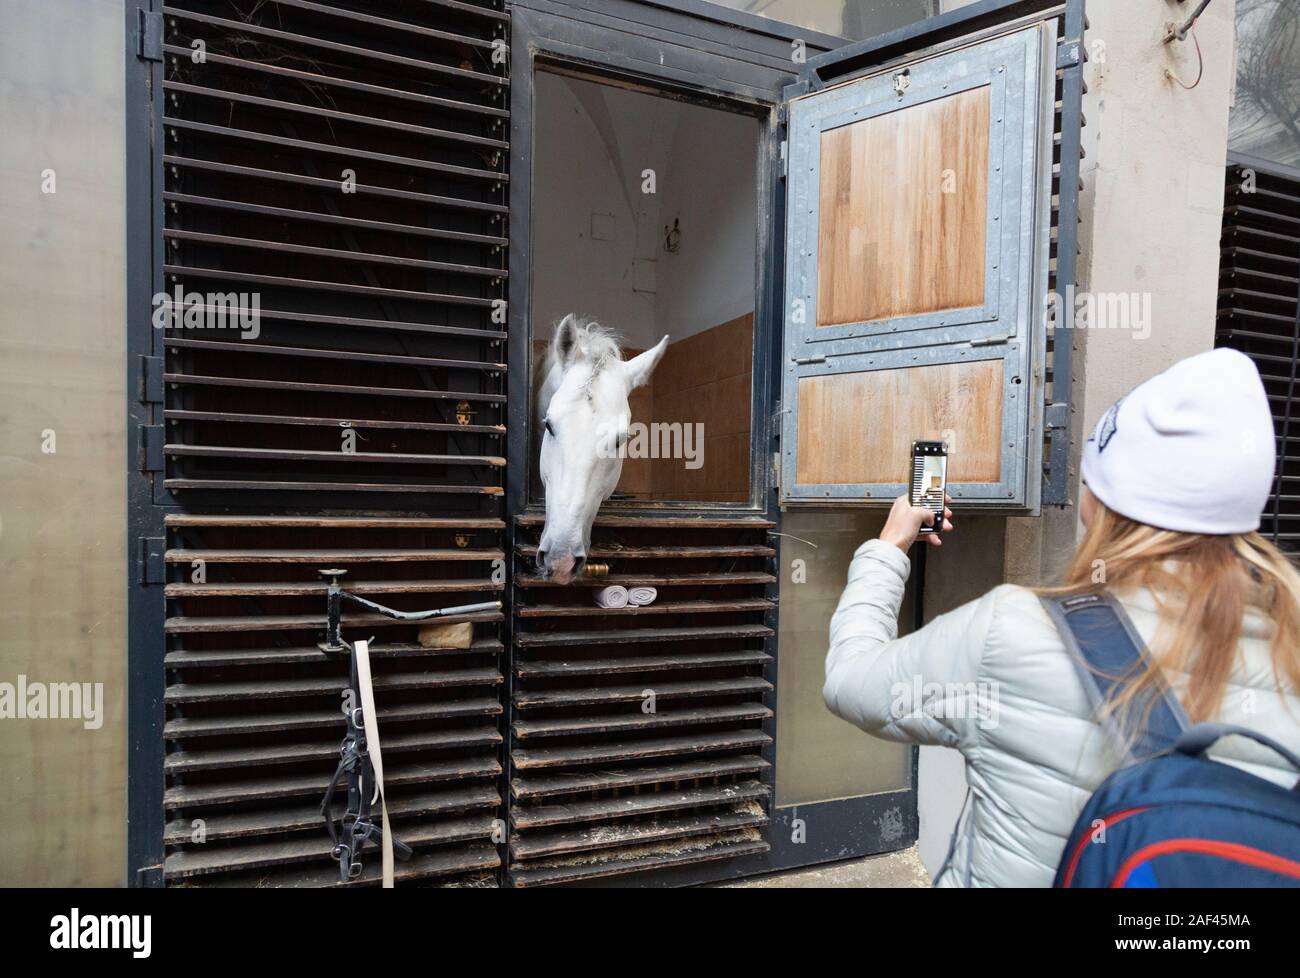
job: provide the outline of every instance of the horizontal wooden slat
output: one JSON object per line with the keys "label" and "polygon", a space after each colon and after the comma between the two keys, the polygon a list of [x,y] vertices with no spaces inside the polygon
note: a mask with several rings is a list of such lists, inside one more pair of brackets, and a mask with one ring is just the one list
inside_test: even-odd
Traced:
{"label": "horizontal wooden slat", "polygon": [[741,730],[617,742],[603,742],[587,745],[552,747],[531,747],[512,751],[511,758],[515,767],[521,770],[646,760],[727,750],[758,749],[771,744],[771,737],[757,730]]}
{"label": "horizontal wooden slat", "polygon": [[[238,682],[177,683],[168,687],[164,697],[168,704],[228,701],[250,699],[270,699],[322,695],[335,695],[347,686],[347,677],[341,675],[318,678],[301,677],[277,680],[260,679]],[[374,675],[371,684],[377,693],[410,689],[432,689],[481,685],[495,685],[503,680],[496,668],[478,668]]]}
{"label": "horizontal wooden slat", "polygon": [[663,853],[583,863],[573,862],[534,867],[526,865],[510,867],[509,874],[511,885],[519,887],[573,883],[604,877],[657,870],[761,854],[770,851],[770,845],[758,838],[739,833],[735,838],[726,837],[699,848],[679,848],[675,851],[667,850]]}
{"label": "horizontal wooden slat", "polygon": [[[168,741],[207,736],[291,731],[344,726],[344,715],[337,709],[316,710],[216,717],[177,717],[167,720],[164,726],[164,734]],[[501,714],[503,708],[495,697],[477,697],[468,699],[409,704],[378,708],[380,724],[407,721]]]}
{"label": "horizontal wooden slat", "polygon": [[733,652],[709,653],[683,653],[679,655],[633,656],[614,658],[559,660],[515,660],[514,673],[522,678],[576,677],[594,675],[716,668],[739,667],[766,664],[772,657],[762,651],[742,650]]}
{"label": "horizontal wooden slat", "polygon": [[[485,842],[417,852],[407,861],[395,861],[394,879],[397,884],[419,884],[461,874],[481,876],[492,873],[501,863],[496,847]],[[297,888],[352,887],[379,886],[382,881],[381,863],[372,856],[369,861],[363,861],[363,871],[358,877],[345,883],[340,881],[337,868],[333,866],[298,865],[279,869],[265,869],[251,873],[201,878],[205,886],[246,888],[250,887]],[[485,876],[485,885],[491,885],[491,876]]]}
{"label": "horizontal wooden slat", "polygon": [[572,689],[555,689],[531,691],[515,690],[513,704],[520,709],[582,705],[595,705],[645,701],[647,692],[652,692],[657,700],[672,700],[685,698],[766,693],[772,689],[772,684],[762,678],[741,676],[736,678],[638,684],[634,686],[606,686]]}
{"label": "horizontal wooden slat", "polygon": [[538,800],[567,795],[659,784],[753,774],[766,770],[771,764],[755,754],[746,754],[675,763],[623,768],[524,774],[515,774],[510,781],[511,795],[523,801]]}
{"label": "horizontal wooden slat", "polygon": [[743,573],[730,572],[714,574],[666,574],[658,573],[636,574],[614,574],[597,578],[584,576],[577,585],[562,585],[534,574],[516,574],[515,583],[522,587],[559,587],[580,586],[597,588],[616,584],[628,587],[635,586],[663,586],[695,587],[726,586],[751,584],[760,585],[775,583],[775,577],[770,574],[758,572]]}
{"label": "horizontal wooden slat", "polygon": [[[168,634],[206,634],[263,631],[322,629],[326,628],[327,618],[323,615],[283,615],[249,616],[229,615],[220,617],[172,617],[165,620],[164,631]],[[349,614],[344,612],[341,625],[345,628],[372,628],[409,627],[412,623],[393,619],[379,614]],[[443,616],[430,621],[436,624],[453,624],[467,622],[494,622],[504,620],[502,612],[484,612],[471,614]]]}
{"label": "horizontal wooden slat", "polygon": [[765,813],[734,812],[709,815],[697,815],[658,819],[648,822],[606,827],[605,832],[595,833],[583,829],[523,834],[513,836],[510,846],[511,854],[520,859],[539,859],[620,846],[643,845],[704,835],[712,835],[765,825],[768,820]]}
{"label": "horizontal wooden slat", "polygon": [[168,563],[190,563],[197,560],[209,563],[248,563],[261,565],[271,563],[302,563],[333,567],[337,564],[366,562],[471,561],[503,559],[503,552],[494,549],[448,548],[419,548],[297,549],[194,549],[174,548],[166,551],[165,557]]}
{"label": "horizontal wooden slat", "polygon": [[[182,878],[220,872],[230,872],[311,861],[324,861],[331,858],[332,841],[322,834],[320,838],[307,838],[228,846],[209,845],[170,853],[164,862],[164,874],[169,879]],[[467,818],[393,827],[394,835],[410,846],[424,846],[486,839],[491,837],[493,820],[485,815]],[[376,847],[370,850],[370,862],[379,862],[380,852]]]}
{"label": "horizontal wooden slat", "polygon": [[521,618],[577,617],[601,617],[608,616],[612,618],[686,614],[735,613],[767,610],[774,606],[772,601],[762,598],[687,601],[664,601],[645,606],[632,606],[616,609],[605,608],[595,605],[564,605],[548,604],[517,607],[516,614]]}
{"label": "horizontal wooden slat", "polygon": [[747,639],[767,637],[773,634],[772,628],[755,624],[737,624],[739,625],[672,627],[649,629],[606,630],[551,632],[515,632],[514,645],[521,647],[543,647],[581,645],[610,645],[653,642],[689,641],[715,639]]}
{"label": "horizontal wooden slat", "polygon": [[[339,744],[332,740],[235,748],[177,751],[166,755],[164,769],[169,775],[236,768],[258,768],[268,765],[277,765],[339,758]],[[392,734],[383,737],[382,745],[385,755],[427,750],[442,750],[480,746],[494,746],[501,743],[503,738],[494,725],[445,729],[436,731]]]}
{"label": "horizontal wooden slat", "polygon": [[[168,669],[225,668],[234,666],[321,663],[323,652],[316,646],[237,649],[173,649],[166,654],[164,662]],[[370,646],[370,657],[374,659],[452,654],[457,655],[477,655],[498,654],[505,648],[498,638],[476,638],[468,649],[441,647],[427,647],[412,643],[377,643]]]}
{"label": "horizontal wooden slat", "polygon": [[512,823],[517,829],[526,830],[618,818],[640,816],[684,809],[728,805],[750,800],[765,799],[770,792],[769,786],[753,781],[734,784],[621,796],[590,801],[579,801],[539,806],[516,806],[512,811]]}
{"label": "horizontal wooden slat", "polygon": [[[169,811],[238,804],[263,803],[283,799],[312,796],[319,802],[329,783],[331,772],[304,775],[290,774],[242,780],[173,785],[164,794],[164,807]],[[493,757],[481,757],[434,762],[403,762],[386,768],[385,787],[396,799],[398,790],[428,784],[456,783],[459,790],[463,781],[494,779],[501,773],[501,766]],[[194,827],[182,818],[173,822],[168,829],[176,835],[168,844],[177,844],[188,840]],[[238,834],[245,821],[235,821],[226,826],[231,833]],[[241,813],[255,823],[264,813]]]}
{"label": "horizontal wooden slat", "polygon": [[[774,557],[776,552],[772,547],[760,545],[682,546],[652,547],[608,547],[596,545],[588,550],[588,558],[592,560],[617,559],[688,559],[754,557]],[[516,550],[522,556],[535,559],[538,549],[534,544],[518,544]]]}
{"label": "horizontal wooden slat", "polygon": [[662,710],[652,714],[637,713],[600,714],[542,719],[516,719],[512,725],[516,737],[522,740],[566,736],[580,734],[632,732],[704,724],[765,720],[772,716],[771,709],[756,703],[741,703],[682,710]]}

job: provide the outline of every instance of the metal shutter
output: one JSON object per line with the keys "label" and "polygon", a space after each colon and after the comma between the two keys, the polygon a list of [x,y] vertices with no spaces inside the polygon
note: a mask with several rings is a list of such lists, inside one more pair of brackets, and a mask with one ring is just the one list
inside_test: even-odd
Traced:
{"label": "metal shutter", "polygon": [[[166,883],[320,886],[339,881],[317,807],[337,760],[347,663],[317,650],[326,611],[320,567],[345,568],[344,587],[407,611],[491,599],[503,592],[504,310],[508,125],[507,65],[492,55],[508,28],[499,0],[178,0],[163,7],[164,109],[158,144],[163,155],[167,289],[260,293],[261,335],[173,328],[165,334],[161,492],[177,504],[166,518]],[[394,831],[417,852],[397,867],[398,880],[491,885],[501,856],[491,837],[501,801],[501,613],[474,615],[471,649],[424,648],[415,625],[345,612],[345,636],[377,638],[373,651]],[[377,881],[379,854],[371,849],[362,883]]]}
{"label": "metal shutter", "polygon": [[1300,407],[1297,403],[1297,364],[1300,354],[1300,173],[1249,161],[1233,161],[1227,168],[1216,343],[1243,351],[1254,360],[1264,380],[1275,422],[1281,479],[1265,511],[1260,531],[1291,553],[1300,549]]}

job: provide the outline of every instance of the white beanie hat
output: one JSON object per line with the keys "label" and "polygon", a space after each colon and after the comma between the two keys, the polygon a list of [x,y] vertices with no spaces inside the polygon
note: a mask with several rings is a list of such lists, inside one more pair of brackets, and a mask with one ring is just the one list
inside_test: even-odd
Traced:
{"label": "white beanie hat", "polygon": [[1105,412],[1083,450],[1082,481],[1106,507],[1132,520],[1172,531],[1219,535],[1257,531],[1261,514],[1272,491],[1275,460],[1275,436],[1269,403],[1257,369],[1249,358],[1235,350],[1217,349],[1181,361],[1137,387]]}

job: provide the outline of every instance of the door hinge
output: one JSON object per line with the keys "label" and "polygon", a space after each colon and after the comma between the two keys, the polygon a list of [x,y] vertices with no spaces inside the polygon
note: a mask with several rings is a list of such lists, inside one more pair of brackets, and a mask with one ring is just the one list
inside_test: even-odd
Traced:
{"label": "door hinge", "polygon": [[818,356],[798,357],[791,358],[794,363],[799,366],[825,363],[828,358],[824,355],[816,355]]}
{"label": "door hinge", "polygon": [[772,455],[772,488],[779,492],[781,487],[781,469],[782,461],[780,452],[774,452]]}
{"label": "door hinge", "polygon": [[140,425],[140,467],[142,472],[155,472],[163,470],[165,462],[164,446],[165,442],[165,429],[163,425]]}
{"label": "door hinge", "polygon": [[1003,345],[1009,342],[1013,337],[1011,336],[996,336],[994,337],[988,337],[973,339],[968,342],[971,347],[983,347],[999,345]]}
{"label": "door hinge", "polygon": [[164,399],[164,362],[162,357],[141,355],[141,401],[146,402],[161,403]]}
{"label": "door hinge", "polygon": [[165,537],[140,537],[138,541],[138,583],[145,585],[163,584],[166,580],[165,547]]}
{"label": "door hinge", "polygon": [[1044,417],[1044,426],[1047,430],[1062,429],[1069,429],[1069,409],[1067,404],[1056,402],[1046,405]]}
{"label": "door hinge", "polygon": [[162,13],[138,9],[137,57],[144,60],[161,62],[163,58],[163,37],[164,23]]}

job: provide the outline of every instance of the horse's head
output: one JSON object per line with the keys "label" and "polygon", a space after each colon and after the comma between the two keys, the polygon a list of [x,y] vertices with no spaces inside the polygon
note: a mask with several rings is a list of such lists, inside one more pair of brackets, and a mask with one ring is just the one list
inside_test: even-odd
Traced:
{"label": "horse's head", "polygon": [[544,577],[566,585],[581,572],[586,561],[592,525],[600,504],[613,492],[619,480],[630,421],[629,393],[646,382],[666,349],[667,335],[654,347],[626,362],[612,333],[593,322],[583,321],[570,314],[558,323],[549,351],[546,377],[538,399],[538,413],[541,424],[540,474],[545,487],[546,518],[536,562]]}

